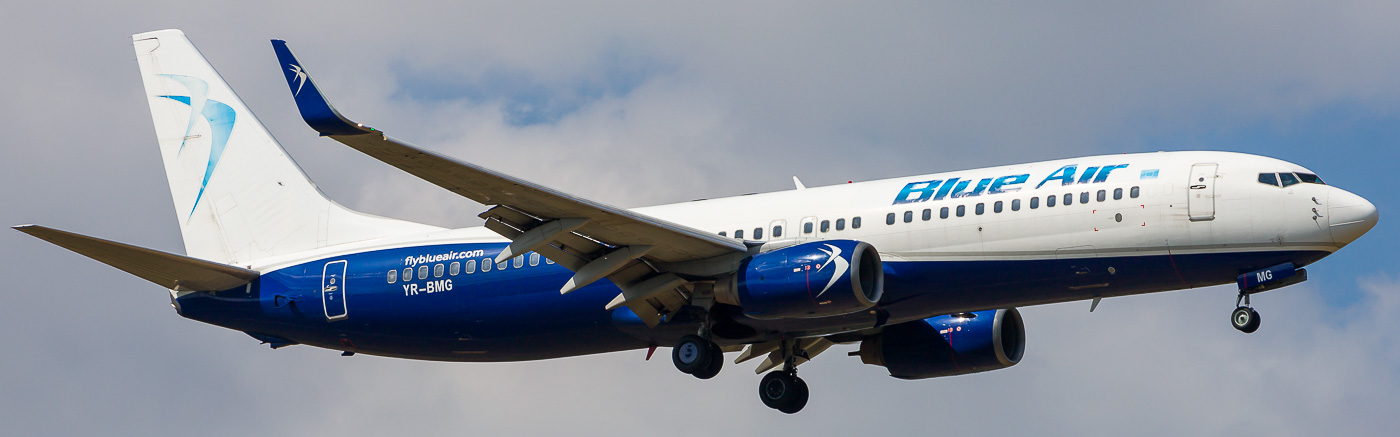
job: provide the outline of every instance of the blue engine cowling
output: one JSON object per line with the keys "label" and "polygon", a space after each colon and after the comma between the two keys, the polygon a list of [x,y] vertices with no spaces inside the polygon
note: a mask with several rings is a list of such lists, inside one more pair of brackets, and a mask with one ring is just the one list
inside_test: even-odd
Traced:
{"label": "blue engine cowling", "polygon": [[1013,308],[930,318],[888,326],[879,334],[862,341],[858,351],[863,363],[886,367],[892,376],[903,379],[919,379],[966,374],[1006,368],[1018,363],[1024,352],[1024,327],[1018,311]]}
{"label": "blue engine cowling", "polygon": [[846,314],[870,308],[878,302],[883,292],[883,268],[877,251],[868,243],[851,240],[826,240],[796,245],[755,255],[744,260],[735,274],[717,283],[716,296],[719,301],[739,306],[744,314],[757,319],[814,318]]}

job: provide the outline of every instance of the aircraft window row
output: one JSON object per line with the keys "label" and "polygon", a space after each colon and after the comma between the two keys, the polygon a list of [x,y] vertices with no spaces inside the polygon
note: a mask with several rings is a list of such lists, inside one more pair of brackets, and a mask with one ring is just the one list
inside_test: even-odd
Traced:
{"label": "aircraft window row", "polygon": [[[445,276],[457,276],[462,273],[471,274],[477,272],[478,260],[468,260],[464,262],[453,262],[446,265],[439,263],[432,266],[432,277],[439,278]],[[529,266],[539,266],[542,257],[537,253],[532,252],[527,256],[514,257],[510,263],[516,268],[522,268],[528,260]],[[494,263],[498,270],[505,270],[508,262],[493,263],[490,259],[483,259],[480,263],[482,272],[490,272]],[[400,270],[389,270],[387,274],[387,282],[391,284],[398,282],[400,275]],[[404,268],[401,273],[403,281],[410,281],[414,279],[414,268]],[[418,279],[426,279],[429,274],[429,266],[424,265],[417,268]],[[545,259],[545,263],[553,265],[553,261]]]}
{"label": "aircraft window row", "polygon": [[1258,176],[1258,183],[1280,187],[1286,187],[1300,183],[1305,183],[1327,185],[1319,177],[1314,174],[1302,173],[1260,173]]}
{"label": "aircraft window row", "polygon": [[[781,238],[784,234],[784,230],[782,225],[775,225],[771,227],[771,235],[773,239]],[[764,235],[764,229],[760,227],[751,229],[752,240],[762,240]],[[829,232],[831,228],[831,221],[827,220],[822,220],[819,225],[821,233]],[[835,220],[835,230],[840,231],[845,230],[847,222],[845,218]],[[803,224],[803,234],[812,234],[814,225],[811,221]],[[738,239],[745,239],[746,234],[744,229],[733,230],[733,238]],[[851,219],[851,228],[856,229],[860,227],[861,223],[861,217],[855,217]],[[729,237],[728,231],[722,231],[717,234],[723,237]]]}
{"label": "aircraft window row", "polygon": [[[1045,197],[1045,207],[1054,207],[1062,197],[1058,195],[1050,195]],[[967,210],[966,205],[957,205],[951,211],[955,217],[965,217]],[[992,204],[992,213],[1002,213],[1006,208],[1006,201],[997,201]],[[1094,196],[1098,202],[1108,201],[1109,192],[1105,190],[1098,190]],[[1021,211],[1022,199],[1011,199],[1009,207],[1011,211]],[[986,211],[986,203],[976,203],[974,207],[974,215],[984,215]],[[1065,193],[1062,198],[1062,202],[1065,206],[1074,204],[1074,193]],[[1032,197],[1029,201],[1029,209],[1039,209],[1042,200],[1038,197]],[[913,223],[914,212],[912,210],[903,212],[903,223]],[[1124,192],[1123,188],[1115,188],[1112,194],[1113,200],[1122,200]],[[1140,187],[1134,186],[1129,189],[1129,198],[1138,198],[1141,192]],[[939,211],[939,218],[944,219],[950,218],[950,207],[942,207]],[[1079,203],[1090,203],[1090,192],[1079,193]],[[897,215],[892,212],[887,214],[885,222],[889,225],[895,224]],[[924,221],[930,220],[932,216],[932,209],[924,209],[921,214]],[[838,220],[838,231],[840,228],[840,220]]]}

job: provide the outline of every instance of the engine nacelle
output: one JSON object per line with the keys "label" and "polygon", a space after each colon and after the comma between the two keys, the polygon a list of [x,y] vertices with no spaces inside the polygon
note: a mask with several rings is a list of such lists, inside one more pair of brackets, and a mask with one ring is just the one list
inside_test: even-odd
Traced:
{"label": "engine nacelle", "polygon": [[863,363],[887,367],[892,377],[904,379],[919,379],[966,374],[1005,368],[1017,364],[1023,355],[1025,340],[1023,323],[1018,311],[1013,308],[931,318],[888,326],[882,333],[862,341],[858,351]]}
{"label": "engine nacelle", "polygon": [[716,282],[716,299],[723,303],[739,306],[745,315],[759,319],[800,318],[814,318],[846,314],[870,308],[878,302],[883,292],[883,267],[877,251],[868,243],[851,240],[827,240],[796,245],[755,255],[744,260],[735,274]]}

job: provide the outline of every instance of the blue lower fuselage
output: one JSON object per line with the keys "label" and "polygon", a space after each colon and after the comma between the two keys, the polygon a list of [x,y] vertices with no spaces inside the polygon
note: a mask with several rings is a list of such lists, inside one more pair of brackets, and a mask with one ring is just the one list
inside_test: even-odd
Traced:
{"label": "blue lower fuselage", "polygon": [[[609,311],[603,307],[621,291],[606,279],[562,296],[558,290],[574,273],[558,265],[540,261],[537,265],[506,263],[507,267],[451,274],[448,261],[428,263],[426,279],[418,277],[419,267],[408,260],[425,253],[477,253],[472,260],[486,265],[506,245],[481,243],[389,249],[326,258],[268,272],[247,286],[225,291],[188,293],[176,299],[178,310],[188,318],[246,332],[275,345],[298,343],[345,351],[418,359],[453,361],[519,361],[581,355],[672,344],[680,336],[696,332],[698,319],[686,311],[651,329],[625,306]],[[820,335],[873,327],[883,318],[890,324],[946,314],[1191,288],[1233,282],[1240,273],[1288,262],[1302,267],[1330,254],[1323,250],[1274,250],[1070,259],[947,261],[885,261],[885,292],[877,309],[832,317],[805,319],[755,320],[737,310],[726,312],[733,322],[715,326],[718,343],[749,343],[787,336]],[[412,275],[389,282],[389,271],[403,271],[407,267]]]}

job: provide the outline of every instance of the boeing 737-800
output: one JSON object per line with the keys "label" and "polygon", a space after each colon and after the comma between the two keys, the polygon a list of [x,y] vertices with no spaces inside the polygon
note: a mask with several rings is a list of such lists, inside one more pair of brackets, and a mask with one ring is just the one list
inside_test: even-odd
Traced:
{"label": "boeing 737-800", "polygon": [[334,109],[283,40],[271,42],[301,116],[315,132],[485,206],[480,227],[450,229],[354,212],[325,198],[180,30],[165,30],[132,36],[186,254],[168,253],[33,225],[15,228],[168,288],[171,303],[180,316],[244,332],[274,348],[300,344],[358,354],[445,361],[518,361],[670,346],[675,367],[702,380],[716,375],[731,351],[735,364],[758,359],[759,397],[768,407],[790,414],[804,408],[809,391],[796,368],[836,344],[860,344],[852,354],[900,379],[921,379],[993,370],[1016,365],[1025,351],[1024,328],[1016,307],[1139,294],[1235,283],[1240,293],[1230,321],[1239,330],[1252,333],[1260,324],[1250,295],[1307,280],[1305,268],[1364,235],[1379,219],[1369,201],[1331,185],[1300,165],[1272,158],[1229,152],[1168,152],[1096,156],[807,188],[633,209],[614,207],[434,153],[347,119]]}

